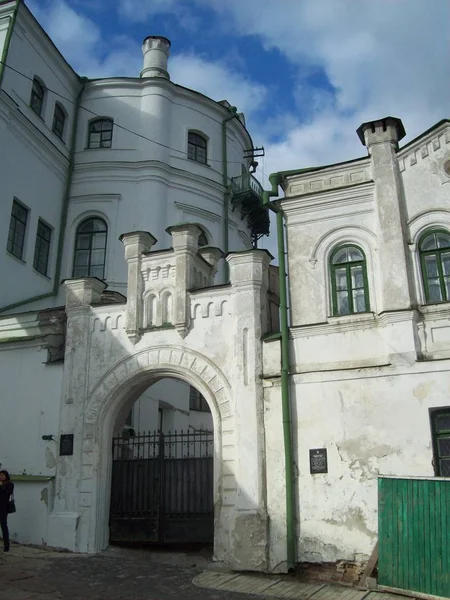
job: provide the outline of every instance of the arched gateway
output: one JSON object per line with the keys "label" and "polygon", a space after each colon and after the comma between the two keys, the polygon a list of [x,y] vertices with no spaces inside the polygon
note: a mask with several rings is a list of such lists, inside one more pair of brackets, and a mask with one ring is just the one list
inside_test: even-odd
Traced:
{"label": "arched gateway", "polygon": [[254,250],[231,254],[227,257],[231,283],[226,286],[213,286],[213,280],[221,251],[208,247],[198,248],[199,228],[192,223],[169,228],[173,241],[173,250],[149,252],[155,239],[145,231],[122,235],[128,267],[128,297],[125,305],[123,297],[114,293],[104,294],[105,284],[94,277],[66,280],[67,336],[60,431],[71,443],[71,450],[58,458],[54,508],[49,520],[48,544],[83,552],[95,552],[107,547],[111,475],[111,439],[115,423],[124,416],[145,388],[163,377],[176,377],[195,387],[205,398],[211,410],[214,427],[214,555],[236,569],[267,570],[269,562],[269,532],[266,502],[261,336],[267,331],[271,311],[267,301],[269,255],[266,251]]}

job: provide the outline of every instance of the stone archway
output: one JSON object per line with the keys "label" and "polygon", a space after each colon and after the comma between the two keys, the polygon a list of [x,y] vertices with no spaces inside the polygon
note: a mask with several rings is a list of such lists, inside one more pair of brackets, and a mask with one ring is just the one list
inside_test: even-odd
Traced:
{"label": "stone archway", "polygon": [[[146,348],[120,361],[96,384],[85,406],[82,447],[82,469],[84,482],[91,480],[90,493],[83,491],[79,494],[80,514],[85,513],[78,532],[79,549],[95,552],[108,546],[108,524],[110,493],[111,461],[110,442],[113,428],[118,414],[126,403],[132,401],[142,389],[161,377],[175,377],[183,380],[197,388],[207,400],[213,417],[215,440],[214,481],[215,530],[214,535],[214,552],[216,557],[222,559],[226,556],[229,545],[228,537],[223,530],[222,508],[223,480],[222,466],[224,428],[226,432],[227,457],[234,444],[234,425],[230,409],[230,385],[223,373],[208,359],[196,351],[173,345]],[[228,468],[233,468],[228,459]],[[81,488],[86,491],[86,484]]]}

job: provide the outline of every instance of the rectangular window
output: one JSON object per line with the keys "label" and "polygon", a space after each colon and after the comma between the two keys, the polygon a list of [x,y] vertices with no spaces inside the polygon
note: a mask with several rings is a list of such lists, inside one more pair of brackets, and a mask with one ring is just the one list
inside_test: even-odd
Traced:
{"label": "rectangular window", "polygon": [[433,442],[435,476],[450,477],[450,408],[437,409],[431,409],[431,422]]}
{"label": "rectangular window", "polygon": [[209,406],[207,402],[200,392],[194,387],[190,386],[189,406],[189,410],[194,411],[206,412],[210,412]]}
{"label": "rectangular window", "polygon": [[48,267],[51,237],[52,229],[41,220],[39,220],[38,224],[33,265],[35,270],[46,276]]}
{"label": "rectangular window", "polygon": [[58,138],[62,140],[64,131],[65,119],[65,114],[61,107],[56,103],[55,107],[53,119],[52,130]]}
{"label": "rectangular window", "polygon": [[12,209],[7,244],[7,251],[18,259],[22,260],[24,248],[28,211],[25,207],[16,200],[13,200],[13,204]]}

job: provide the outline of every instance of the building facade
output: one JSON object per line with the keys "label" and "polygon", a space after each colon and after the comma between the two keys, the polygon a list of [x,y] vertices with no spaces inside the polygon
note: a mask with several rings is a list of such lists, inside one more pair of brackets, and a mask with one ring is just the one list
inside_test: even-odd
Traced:
{"label": "building facade", "polygon": [[[298,556],[305,561],[354,561],[371,554],[377,540],[378,476],[429,477],[450,475],[449,417],[450,321],[449,271],[450,261],[450,121],[442,121],[400,149],[398,144],[405,134],[401,120],[390,117],[361,125],[357,132],[369,156],[339,164],[284,173],[277,178],[285,192],[281,204],[286,220],[289,275],[291,404],[297,480]],[[282,483],[271,477],[276,467],[268,454],[268,494],[273,513],[282,514]],[[270,410],[279,406],[278,378],[266,380],[265,402]],[[327,455],[327,472],[314,473],[314,451]],[[270,429],[265,430],[273,447],[277,435]]]}
{"label": "building facade", "polygon": [[111,439],[125,429],[189,428],[214,431],[213,519],[215,557],[238,570],[286,571],[290,566],[288,538],[295,538],[295,562],[353,562],[364,564],[377,541],[378,477],[447,477],[450,469],[448,379],[450,364],[450,121],[442,121],[402,148],[399,144],[405,133],[401,120],[391,117],[363,124],[357,132],[368,152],[365,157],[344,163],[272,174],[273,196],[281,188],[285,195],[272,206],[282,211],[286,226],[289,294],[289,387],[294,505],[293,523],[288,518],[283,418],[277,275],[269,254],[254,247],[257,237],[267,233],[269,220],[261,188],[251,175],[253,145],[241,116],[227,102],[218,103],[170,82],[167,69],[169,41],[154,36],[144,40],[141,78],[84,81],[70,69],[24,5],[6,1],[0,5],[0,37],[8,51],[1,76],[0,113],[3,194],[1,228],[4,244],[0,275],[4,283],[0,296],[0,364],[2,417],[7,424],[0,440],[0,463],[16,477],[18,508],[26,518],[10,522],[14,540],[41,544],[94,553],[108,546],[112,466]]}

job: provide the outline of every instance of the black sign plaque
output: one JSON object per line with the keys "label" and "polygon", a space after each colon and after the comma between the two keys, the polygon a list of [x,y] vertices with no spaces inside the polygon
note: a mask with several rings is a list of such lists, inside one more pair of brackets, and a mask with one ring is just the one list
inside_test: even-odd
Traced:
{"label": "black sign plaque", "polygon": [[59,451],[60,456],[69,456],[73,455],[74,439],[74,434],[62,434],[60,437],[60,453]]}
{"label": "black sign plaque", "polygon": [[327,454],[327,448],[322,448],[320,449],[309,449],[310,459],[310,473],[313,474],[328,473]]}

